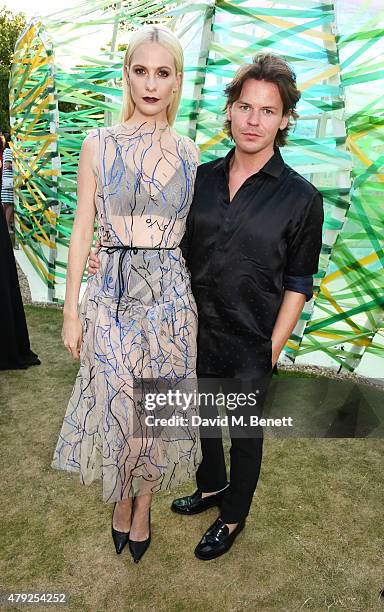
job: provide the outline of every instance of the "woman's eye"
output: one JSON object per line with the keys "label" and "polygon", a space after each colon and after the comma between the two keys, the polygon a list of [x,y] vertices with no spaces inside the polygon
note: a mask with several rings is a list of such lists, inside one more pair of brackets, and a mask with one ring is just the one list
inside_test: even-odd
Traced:
{"label": "woman's eye", "polygon": [[136,73],[134,74],[142,74],[144,73],[144,69],[142,68],[136,68],[134,72]]}
{"label": "woman's eye", "polygon": [[168,77],[169,75],[169,73],[167,71],[163,70],[162,69],[159,73],[160,76],[164,78]]}

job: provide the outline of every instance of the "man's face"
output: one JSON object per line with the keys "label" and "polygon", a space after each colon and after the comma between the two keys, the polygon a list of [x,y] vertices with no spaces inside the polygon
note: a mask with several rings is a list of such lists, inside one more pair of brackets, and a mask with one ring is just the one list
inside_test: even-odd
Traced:
{"label": "man's face", "polygon": [[254,154],[263,151],[273,153],[273,148],[276,135],[279,129],[283,129],[288,126],[289,115],[283,115],[283,104],[277,84],[266,81],[251,78],[246,80],[243,85],[239,99],[232,104],[227,110],[227,115],[231,123],[232,135],[237,147],[245,153]]}

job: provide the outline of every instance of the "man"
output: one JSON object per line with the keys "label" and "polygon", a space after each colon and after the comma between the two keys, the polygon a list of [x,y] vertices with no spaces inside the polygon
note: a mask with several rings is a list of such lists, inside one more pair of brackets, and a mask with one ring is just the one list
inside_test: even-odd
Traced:
{"label": "man", "polygon": [[[254,58],[253,63],[242,66],[226,89],[226,131],[236,145],[224,158],[201,165],[198,170],[193,203],[189,214],[186,233],[181,246],[191,275],[192,289],[197,304],[199,321],[197,371],[200,382],[224,379],[224,386],[231,388],[231,381],[245,383],[256,381],[261,390],[258,413],[262,407],[265,389],[279,355],[297,322],[305,302],[312,297],[312,275],[317,272],[323,218],[322,197],[315,187],[284,163],[278,149],[285,144],[291,119],[296,117],[295,107],[300,97],[292,70],[282,58],[271,54],[260,54]],[[220,516],[207,531],[195,549],[195,555],[202,560],[213,559],[227,552],[245,524],[259,476],[262,456],[262,435],[260,431],[238,436],[232,432],[230,479],[228,484],[221,436],[201,438],[203,458],[196,475],[198,490],[191,495],[174,500],[170,509],[180,514],[194,515],[216,505],[221,508]],[[240,410],[249,417],[253,409],[250,404]]]}
{"label": "man", "polygon": [[[244,380],[268,378],[300,315],[306,299],[312,297],[312,275],[317,272],[323,218],[322,197],[316,188],[283,162],[278,147],[285,144],[291,118],[296,118],[295,107],[300,97],[292,70],[282,58],[271,54],[259,54],[250,65],[242,66],[226,89],[226,132],[237,144],[224,158],[201,165],[198,170],[194,199],[189,215],[187,232],[183,241],[183,251],[191,276],[193,293],[197,302],[199,323],[197,368],[199,380],[215,377]],[[175,500],[171,510],[186,515],[193,515],[217,504],[221,509],[221,515],[207,531],[196,548],[195,555],[202,560],[212,559],[226,552],[244,526],[258,480],[262,455],[262,437],[250,436],[232,437],[230,475],[228,487],[222,442],[221,438],[201,438],[203,460],[197,472],[197,490],[193,495]]]}

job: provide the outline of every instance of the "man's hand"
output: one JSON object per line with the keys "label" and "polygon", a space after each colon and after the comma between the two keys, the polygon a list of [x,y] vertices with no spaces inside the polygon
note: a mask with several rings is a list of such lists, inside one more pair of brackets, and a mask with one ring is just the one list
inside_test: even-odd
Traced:
{"label": "man's hand", "polygon": [[96,251],[91,250],[89,254],[87,272],[88,272],[88,276],[92,276],[97,273],[98,270],[100,266],[99,258],[98,257],[97,252],[100,247],[100,243],[101,242],[97,241],[95,247],[96,245]]}

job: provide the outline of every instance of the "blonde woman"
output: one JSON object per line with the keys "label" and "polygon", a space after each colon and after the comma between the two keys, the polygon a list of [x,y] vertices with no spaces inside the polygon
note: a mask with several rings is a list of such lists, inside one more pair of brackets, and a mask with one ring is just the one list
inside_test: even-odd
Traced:
{"label": "blonde woman", "polygon": [[[80,473],[81,483],[88,484],[99,477],[103,481],[103,501],[115,502],[112,515],[112,534],[117,554],[121,553],[127,542],[135,562],[139,561],[150,544],[150,508],[153,493],[165,490],[194,475],[200,460],[200,447],[196,432],[188,431],[178,439],[162,439],[144,431],[134,387],[143,379],[182,380],[195,378],[197,315],[188,272],[179,247],[192,199],[199,152],[193,141],[176,133],[172,127],[180,101],[183,75],[183,52],[178,40],[166,27],[146,26],[132,36],[125,55],[123,70],[123,109],[119,125],[94,130],[84,139],[78,169],[78,204],[70,243],[62,339],[72,356],[80,359],[80,368],[64,419],[52,465],[56,468]],[[97,217],[100,267],[97,274],[89,278],[79,313],[77,307],[81,280],[92,241],[95,215]]]}

